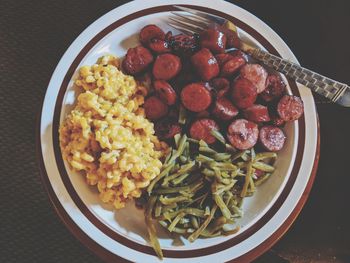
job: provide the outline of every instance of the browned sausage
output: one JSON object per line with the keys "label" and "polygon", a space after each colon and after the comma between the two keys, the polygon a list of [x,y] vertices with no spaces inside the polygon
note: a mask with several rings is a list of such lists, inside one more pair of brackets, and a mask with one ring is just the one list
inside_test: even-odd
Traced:
{"label": "browned sausage", "polygon": [[232,83],[231,92],[231,96],[232,100],[237,107],[241,109],[247,108],[253,105],[257,97],[257,91],[256,87],[253,83],[246,79],[241,77],[239,77]]}
{"label": "browned sausage", "polygon": [[155,133],[160,140],[164,140],[173,138],[176,134],[181,133],[182,130],[180,125],[177,123],[176,119],[168,118],[164,118],[156,123],[155,126]]}
{"label": "browned sausage", "polygon": [[280,98],[285,92],[286,86],[286,85],[280,76],[276,74],[271,74],[267,77],[266,84],[266,88],[261,94],[260,92],[260,96],[264,101],[269,102],[273,101]]}
{"label": "browned sausage", "polygon": [[151,96],[145,100],[144,106],[146,117],[152,120],[156,120],[161,118],[165,116],[167,114],[168,110],[168,106],[156,96]]}
{"label": "browned sausage", "polygon": [[181,92],[181,100],[184,107],[191,111],[196,112],[200,112],[206,110],[210,105],[212,101],[212,98],[210,93],[203,83],[193,83],[184,87]]}
{"label": "browned sausage", "polygon": [[209,28],[211,29],[204,30],[200,35],[200,44],[202,48],[208,48],[211,52],[216,53],[222,53],[225,51],[226,45],[226,36],[221,32],[217,30],[213,29]]}
{"label": "browned sausage", "polygon": [[249,80],[256,86],[258,94],[264,91],[266,87],[266,81],[268,74],[264,67],[258,64],[247,64],[242,67],[240,72],[242,77],[247,79]]}
{"label": "browned sausage", "polygon": [[236,116],[237,116],[239,112],[237,108],[231,103],[231,101],[224,97],[218,97],[215,102],[212,112],[213,115],[217,118],[221,120],[227,121],[232,119]]}
{"label": "browned sausage", "polygon": [[252,148],[257,142],[258,138],[259,132],[257,124],[254,123],[244,119],[238,119],[234,121],[229,125],[227,133],[227,137],[231,145],[240,150],[244,150]]}
{"label": "browned sausage", "polygon": [[259,141],[264,148],[269,151],[278,151],[282,149],[284,145],[286,138],[283,131],[279,128],[274,126],[265,126],[260,129],[259,136]]}
{"label": "browned sausage", "polygon": [[215,121],[211,119],[205,119],[207,118],[203,119],[200,119],[196,121],[191,125],[190,130],[190,134],[191,138],[198,140],[202,140],[209,144],[215,143],[216,139],[211,133],[212,130],[219,130],[219,127]]}
{"label": "browned sausage", "polygon": [[171,36],[168,41],[170,46],[172,49],[174,53],[182,57],[192,56],[194,52],[198,51],[199,47],[199,45],[198,36],[194,35],[188,36],[190,35],[180,34],[179,35]]}
{"label": "browned sausage", "polygon": [[244,110],[243,114],[246,119],[257,123],[270,121],[270,117],[269,115],[268,108],[265,106],[257,104],[255,104]]}
{"label": "browned sausage", "polygon": [[150,51],[142,46],[136,46],[138,47],[128,49],[125,59],[123,61],[122,66],[124,70],[127,74],[134,75],[143,72],[153,61],[153,56]]}
{"label": "browned sausage", "polygon": [[216,54],[215,57],[218,63],[220,68],[228,61],[233,58],[235,57],[229,53],[222,53],[220,54]]}
{"label": "browned sausage", "polygon": [[295,96],[291,95],[284,95],[280,100],[277,106],[277,111],[280,117],[285,121],[292,121],[296,120],[301,117],[304,111],[304,108],[303,103],[300,97]]}
{"label": "browned sausage", "polygon": [[177,96],[175,91],[169,83],[163,80],[155,80],[153,84],[154,89],[159,97],[168,105],[172,105],[176,103]]}
{"label": "browned sausage", "polygon": [[148,46],[152,39],[156,39],[163,40],[165,39],[165,35],[164,31],[157,26],[152,24],[150,25],[148,25],[141,29],[139,37],[140,39],[140,41],[143,45]]}
{"label": "browned sausage", "polygon": [[224,32],[227,38],[227,42],[226,44],[227,48],[240,48],[241,44],[241,42],[240,40],[237,32],[230,30],[228,30]]}
{"label": "browned sausage", "polygon": [[165,53],[167,54],[162,54],[157,57],[153,66],[153,68],[152,72],[155,79],[169,80],[176,76],[180,71],[182,66],[180,58],[172,54],[171,54]]}
{"label": "browned sausage", "polygon": [[202,80],[208,81],[213,78],[219,75],[219,66],[215,58],[211,52],[207,48],[203,48],[192,56],[191,59],[192,64],[195,68],[195,69]]}
{"label": "browned sausage", "polygon": [[154,39],[151,40],[149,44],[149,48],[153,51],[158,54],[169,52],[170,52],[170,49],[168,44],[169,43],[164,40],[162,40],[154,38]]}
{"label": "browned sausage", "polygon": [[228,89],[230,88],[230,84],[228,80],[225,78],[215,78],[210,81],[210,85],[214,88],[216,89],[214,90],[220,91],[218,90]]}
{"label": "browned sausage", "polygon": [[246,59],[245,61],[244,57],[238,56],[234,56],[233,58],[228,61],[222,66],[220,75],[224,77],[230,77],[234,75],[236,73],[246,64]]}

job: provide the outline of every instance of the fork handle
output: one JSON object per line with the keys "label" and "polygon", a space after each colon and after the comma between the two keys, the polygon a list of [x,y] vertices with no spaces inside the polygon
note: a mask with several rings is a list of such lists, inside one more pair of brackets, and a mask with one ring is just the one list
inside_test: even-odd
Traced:
{"label": "fork handle", "polygon": [[335,102],[344,94],[344,92],[350,88],[348,85],[338,82],[302,67],[288,60],[281,58],[262,50],[258,49],[255,49],[250,52],[252,57],[261,62],[268,67],[272,68],[284,74],[295,81],[304,85],[312,90],[317,93]]}

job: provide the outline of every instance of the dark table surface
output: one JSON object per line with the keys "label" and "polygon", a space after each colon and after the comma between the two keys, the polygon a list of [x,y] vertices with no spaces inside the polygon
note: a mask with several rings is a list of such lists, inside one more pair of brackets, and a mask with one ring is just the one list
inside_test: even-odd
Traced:
{"label": "dark table surface", "polygon": [[[50,77],[61,56],[82,30],[99,17],[110,10],[129,1],[113,0],[86,1],[72,0],[53,1],[0,0],[0,98],[1,144],[0,225],[0,262],[102,262],[97,257],[74,238],[57,217],[40,182],[35,153],[35,126],[37,114]],[[350,109],[327,103],[320,98],[316,97],[321,129],[321,157],[315,182],[309,198],[299,217],[281,240],[268,252],[258,259],[255,263],[268,262],[350,262],[350,175],[349,171],[350,155]],[[248,10],[271,26],[288,44],[302,65],[342,82],[350,83],[350,11],[350,5],[348,0],[269,1],[255,0],[231,1]]]}

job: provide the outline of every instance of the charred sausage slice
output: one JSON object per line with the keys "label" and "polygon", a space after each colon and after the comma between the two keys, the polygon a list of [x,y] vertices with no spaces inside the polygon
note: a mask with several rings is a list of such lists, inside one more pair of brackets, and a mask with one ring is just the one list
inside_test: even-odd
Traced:
{"label": "charred sausage slice", "polygon": [[211,134],[211,130],[219,130],[219,126],[217,124],[214,120],[205,118],[206,119],[200,119],[196,121],[191,125],[190,130],[190,134],[191,138],[198,140],[204,140],[206,143],[211,144],[215,142],[216,138]]}
{"label": "charred sausage slice", "polygon": [[212,101],[211,93],[210,92],[205,86],[203,83],[193,83],[184,87],[182,91],[181,92],[181,100],[184,107],[191,111],[196,112],[200,112],[206,110],[210,105]]}
{"label": "charred sausage slice", "polygon": [[220,67],[220,68],[228,61],[233,58],[235,57],[229,53],[222,53],[220,54],[215,55],[215,57]]}
{"label": "charred sausage slice", "polygon": [[264,67],[258,64],[246,64],[246,65],[242,67],[240,72],[242,77],[245,78],[249,80],[256,86],[258,94],[264,91],[266,87],[266,81],[268,74]]}
{"label": "charred sausage slice", "polygon": [[257,123],[270,121],[270,118],[268,108],[265,106],[257,104],[256,104],[244,110],[243,114],[246,119]]}
{"label": "charred sausage slice", "polygon": [[179,125],[175,119],[169,118],[171,119],[167,118],[159,121],[155,124],[155,132],[158,138],[162,140],[170,139],[174,137],[176,134],[181,133],[182,130],[180,125]]}
{"label": "charred sausage slice", "polygon": [[135,75],[144,71],[153,61],[153,56],[150,51],[142,46],[136,46],[138,47],[128,49],[125,59],[123,61],[122,66],[124,70],[127,74],[134,75]]}
{"label": "charred sausage slice", "polygon": [[284,132],[280,128],[273,126],[265,126],[260,129],[259,136],[259,141],[264,148],[265,149],[269,151],[278,151],[282,149],[284,145],[286,138]]}
{"label": "charred sausage slice", "polygon": [[226,46],[226,42],[227,40],[225,34],[217,30],[213,29],[209,28],[211,29],[204,30],[200,35],[200,46],[203,48],[207,48],[212,52],[215,54],[218,53],[223,53],[225,50]]}
{"label": "charred sausage slice", "polygon": [[201,79],[205,81],[208,81],[213,78],[219,75],[219,66],[215,58],[208,48],[203,48],[192,56],[191,58],[191,62]]}
{"label": "charred sausage slice", "polygon": [[227,137],[231,145],[240,150],[244,150],[252,148],[257,142],[258,138],[259,132],[257,124],[256,124],[245,119],[238,119],[234,121],[229,125],[227,133]]}
{"label": "charred sausage slice", "polygon": [[144,106],[146,117],[152,120],[156,120],[161,118],[165,116],[167,114],[168,110],[168,106],[156,96],[152,96],[148,98],[147,98],[144,104]]}
{"label": "charred sausage slice", "polygon": [[172,54],[162,54],[157,57],[153,66],[153,68],[152,72],[155,79],[169,80],[170,79],[174,78],[180,71],[182,66],[180,58]]}
{"label": "charred sausage slice", "polygon": [[165,39],[165,35],[164,31],[157,26],[152,24],[150,25],[148,25],[141,29],[139,37],[140,39],[140,41],[143,45],[148,46],[151,41],[151,40],[156,39],[163,40]]}
{"label": "charred sausage slice", "polygon": [[239,77],[232,83],[231,92],[231,96],[232,100],[237,107],[241,109],[247,108],[253,105],[257,97],[257,90],[255,85],[250,81],[244,78]]}
{"label": "charred sausage slice", "polygon": [[169,43],[164,40],[158,39],[154,38],[156,39],[152,39],[149,44],[149,48],[153,51],[158,54],[169,52],[170,52],[170,49],[168,44]]}
{"label": "charred sausage slice", "polygon": [[212,112],[213,115],[217,118],[221,120],[226,121],[233,119],[234,117],[238,115],[239,111],[238,110],[231,102],[231,101],[224,97],[218,97],[215,102]]}
{"label": "charred sausage slice", "polygon": [[153,84],[154,89],[159,97],[160,98],[168,105],[174,105],[176,102],[177,96],[175,91],[169,83],[163,80],[155,80]]}
{"label": "charred sausage slice", "polygon": [[284,95],[280,100],[278,103],[277,108],[278,115],[285,121],[292,121],[296,120],[301,117],[304,111],[304,108],[303,103],[300,97],[295,96],[291,95]]}
{"label": "charred sausage slice", "polygon": [[286,85],[280,76],[276,74],[271,74],[267,77],[266,84],[266,88],[261,94],[260,92],[260,97],[266,102],[270,102],[280,98],[285,93]]}

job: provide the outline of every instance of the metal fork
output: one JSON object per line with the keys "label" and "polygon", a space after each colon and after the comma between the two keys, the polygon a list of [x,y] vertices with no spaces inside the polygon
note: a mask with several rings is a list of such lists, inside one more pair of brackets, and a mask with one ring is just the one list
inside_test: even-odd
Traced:
{"label": "metal fork", "polygon": [[[347,85],[331,79],[303,67],[288,60],[284,59],[252,46],[247,43],[241,41],[240,49],[248,54],[268,67],[280,72],[290,78],[332,101],[346,107],[350,107],[350,87]],[[181,6],[174,6],[182,12],[170,12],[174,15],[169,18],[168,24],[174,28],[186,34],[200,33],[207,28],[217,24],[221,26],[229,23],[234,25],[224,18],[201,11]],[[235,25],[231,29],[236,30]]]}

